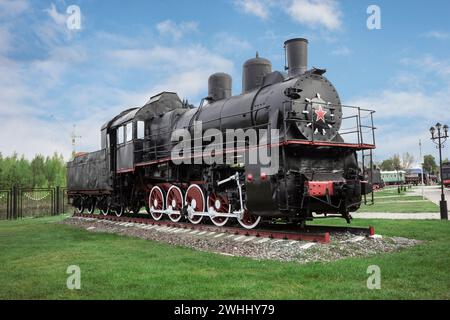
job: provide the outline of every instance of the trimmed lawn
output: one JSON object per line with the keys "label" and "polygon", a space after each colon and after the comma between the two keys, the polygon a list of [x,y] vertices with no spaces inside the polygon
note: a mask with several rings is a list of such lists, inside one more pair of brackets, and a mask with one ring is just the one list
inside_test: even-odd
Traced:
{"label": "trimmed lawn", "polygon": [[402,202],[392,203],[378,202],[376,199],[374,205],[361,205],[361,208],[356,212],[383,212],[406,213],[412,213],[435,212],[439,212],[439,206],[430,201],[418,202]]}
{"label": "trimmed lawn", "polygon": [[[411,189],[407,189],[407,192],[403,191],[399,194],[396,188],[388,188],[374,193],[374,205],[368,204],[366,205],[362,204],[358,212],[383,212],[406,213],[439,212],[439,206],[432,202],[416,195],[411,195]],[[368,195],[367,200],[369,202],[372,196]]]}
{"label": "trimmed lawn", "polygon": [[[441,221],[354,220],[354,225],[373,225],[379,234],[401,236],[425,240],[423,244],[396,253],[382,254],[367,258],[353,258],[327,263],[309,263],[304,265],[271,261],[258,261],[246,258],[229,257],[211,253],[198,252],[188,248],[178,247],[156,242],[111,234],[96,233],[57,223],[62,217],[45,218],[0,222],[0,299],[223,299],[450,299],[450,223]],[[81,290],[67,290],[66,285],[67,275],[66,270],[69,265],[78,265],[81,269]],[[381,268],[381,290],[369,290],[366,286],[368,266],[376,264]],[[346,223],[340,219],[327,219],[314,223],[333,224]]]}

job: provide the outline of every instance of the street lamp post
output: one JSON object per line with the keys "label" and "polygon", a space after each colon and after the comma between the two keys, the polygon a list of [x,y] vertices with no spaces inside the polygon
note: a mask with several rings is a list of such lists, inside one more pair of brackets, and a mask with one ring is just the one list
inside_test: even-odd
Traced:
{"label": "street lamp post", "polygon": [[[436,144],[439,151],[440,170],[441,190],[440,212],[441,220],[448,220],[448,216],[447,203],[445,199],[443,179],[442,158],[442,149],[448,137],[448,133],[449,127],[446,125],[442,126],[439,122],[435,126],[430,128],[431,137],[432,141]],[[441,133],[441,129],[443,129],[443,133]],[[435,134],[437,130],[437,136]]]}

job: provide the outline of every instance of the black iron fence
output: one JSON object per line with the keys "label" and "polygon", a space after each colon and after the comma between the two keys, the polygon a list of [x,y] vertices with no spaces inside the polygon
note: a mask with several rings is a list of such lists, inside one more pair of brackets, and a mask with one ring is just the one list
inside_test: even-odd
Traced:
{"label": "black iron fence", "polygon": [[24,188],[14,187],[8,190],[0,190],[0,220],[9,219],[13,219],[31,217],[36,217],[56,215],[64,213],[70,209],[67,203],[67,192],[66,188],[59,187],[49,188]]}

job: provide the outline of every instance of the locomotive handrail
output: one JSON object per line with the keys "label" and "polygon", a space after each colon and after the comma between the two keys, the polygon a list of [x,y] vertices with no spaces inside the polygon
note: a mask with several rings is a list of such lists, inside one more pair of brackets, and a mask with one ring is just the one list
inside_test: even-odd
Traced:
{"label": "locomotive handrail", "polygon": [[[341,118],[342,121],[354,121],[355,126],[351,126],[347,128],[340,128],[338,131],[340,135],[354,135],[356,141],[356,145],[363,147],[370,145],[375,147],[375,138],[374,131],[376,128],[373,123],[373,118],[374,110],[367,109],[356,106],[340,104],[335,104],[324,102],[317,102],[289,100],[283,101],[284,124],[285,136],[286,138],[287,127],[286,123],[294,122],[309,123],[314,133],[315,127],[315,121],[299,117],[291,114],[290,110],[293,110],[293,105],[300,105],[301,109],[311,104],[313,114],[315,110],[314,106],[322,105],[329,109],[333,109],[333,107],[338,107],[342,108],[342,113],[344,113],[346,109],[351,109],[354,114],[346,115]],[[371,143],[365,143],[365,135],[372,132]],[[305,139],[313,144],[316,142],[315,135],[313,134],[308,138]],[[333,141],[329,141],[330,145],[334,143]],[[371,123],[367,124],[367,119]]]}

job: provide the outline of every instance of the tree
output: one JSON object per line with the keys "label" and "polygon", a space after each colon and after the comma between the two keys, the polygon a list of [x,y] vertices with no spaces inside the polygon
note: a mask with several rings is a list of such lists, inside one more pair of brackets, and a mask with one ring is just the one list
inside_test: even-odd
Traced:
{"label": "tree", "polygon": [[429,173],[432,174],[436,174],[438,170],[438,167],[436,163],[435,158],[431,155],[425,155],[424,158],[423,168]]}
{"label": "tree", "polygon": [[22,155],[20,159],[16,153],[5,158],[0,152],[0,189],[7,189],[16,186],[26,188],[66,186],[66,165],[63,156],[56,153],[51,157],[44,158],[42,155],[36,155],[31,162]]}
{"label": "tree", "polygon": [[386,159],[381,163],[380,168],[383,171],[393,171],[394,169],[393,163],[392,159]]}
{"label": "tree", "polygon": [[394,156],[392,158],[393,169],[398,171],[399,170],[403,169],[402,166],[401,162],[400,157],[398,154],[394,154]]}
{"label": "tree", "polygon": [[402,155],[402,165],[403,169],[409,169],[411,168],[413,163],[414,163],[414,159],[413,155],[412,155],[407,152]]}
{"label": "tree", "polygon": [[46,182],[47,178],[46,179],[45,161],[44,157],[41,155],[36,155],[32,161],[31,162],[32,182],[32,186],[35,187],[42,187],[46,186]]}

